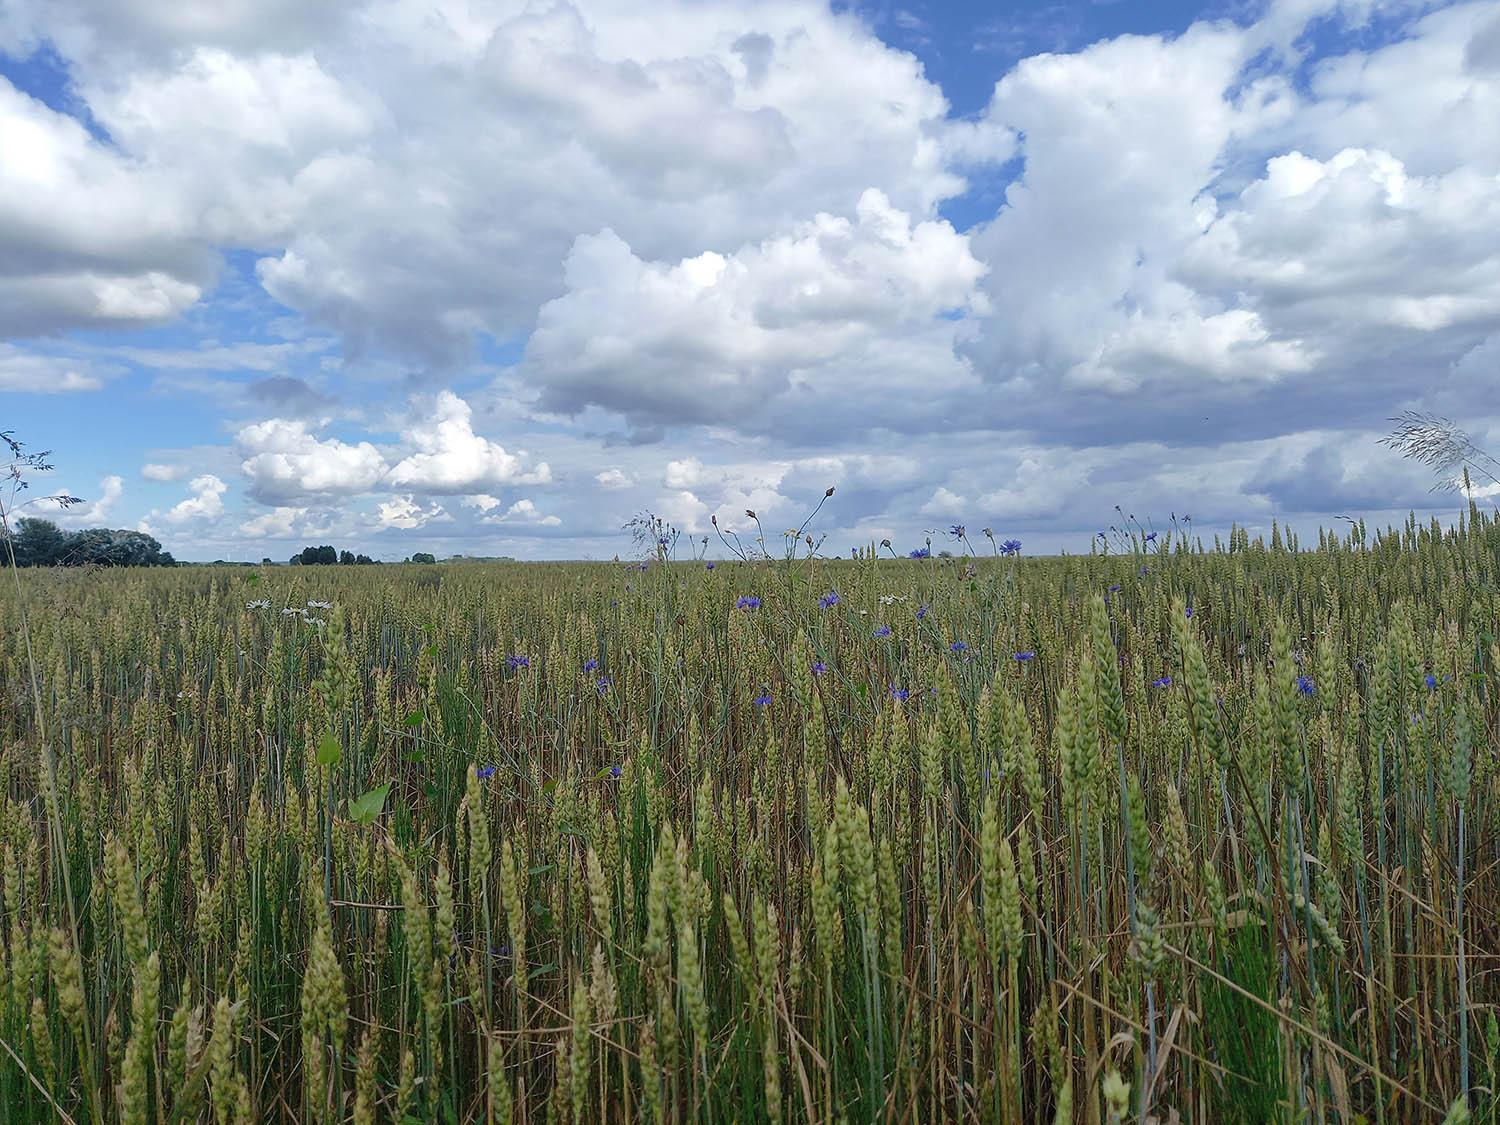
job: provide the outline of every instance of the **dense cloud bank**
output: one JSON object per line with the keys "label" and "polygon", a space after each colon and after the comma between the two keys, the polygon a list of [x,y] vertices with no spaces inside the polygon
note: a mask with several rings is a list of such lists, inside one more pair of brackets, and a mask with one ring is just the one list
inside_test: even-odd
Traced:
{"label": "dense cloud bank", "polygon": [[[807,2],[623,5],[379,1],[311,6],[19,0],[0,13],[0,51],[58,58],[67,86],[45,101],[0,78],[0,391],[129,396],[148,384],[163,414],[128,486],[116,464],[93,494],[176,546],[250,555],[334,533],[408,555],[414,545],[524,555],[610,554],[630,514],[649,507],[699,536],[753,508],[769,523],[794,525],[828,483],[841,487],[827,524],[838,543],[907,536],[959,519],[1081,548],[1118,502],[1140,512],[1190,511],[1201,528],[1433,507],[1425,476],[1373,444],[1398,409],[1437,409],[1461,419],[1481,442],[1500,440],[1495,387],[1500,330],[1500,4],[1275,0],[1246,21],[1201,21],[1177,36],[1119,36],[1070,53],[1036,53],[999,73],[983,111],[957,118],[932,74],[854,15]],[[174,419],[173,402],[210,403],[217,426]],[[972,226],[950,221],[967,199],[1000,201]]]}

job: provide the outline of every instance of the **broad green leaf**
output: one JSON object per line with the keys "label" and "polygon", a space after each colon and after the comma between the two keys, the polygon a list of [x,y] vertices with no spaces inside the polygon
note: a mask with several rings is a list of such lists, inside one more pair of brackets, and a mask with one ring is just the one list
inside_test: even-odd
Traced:
{"label": "broad green leaf", "polygon": [[388,782],[383,785],[370,790],[355,798],[350,798],[348,803],[349,817],[357,823],[367,825],[373,822],[382,812],[392,784]]}
{"label": "broad green leaf", "polygon": [[408,728],[412,728],[421,725],[425,720],[425,714],[419,711],[414,711],[406,716],[403,721],[404,725]]}
{"label": "broad green leaf", "polygon": [[341,762],[343,754],[342,747],[333,732],[327,731],[321,738],[316,751],[316,760],[319,765],[329,767],[336,766]]}

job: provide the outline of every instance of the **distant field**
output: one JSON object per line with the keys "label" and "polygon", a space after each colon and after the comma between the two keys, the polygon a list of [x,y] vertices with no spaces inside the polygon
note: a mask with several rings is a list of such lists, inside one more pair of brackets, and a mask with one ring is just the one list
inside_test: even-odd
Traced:
{"label": "distant field", "polygon": [[1500,781],[1497,752],[1500,523],[1472,512],[1467,526],[1327,540],[1313,552],[1245,540],[1205,553],[1165,542],[1084,558],[696,564],[199,568],[21,573],[30,643],[11,574],[0,575],[1,1121],[732,1121],[1421,1121],[1491,1116],[1500,1042]]}

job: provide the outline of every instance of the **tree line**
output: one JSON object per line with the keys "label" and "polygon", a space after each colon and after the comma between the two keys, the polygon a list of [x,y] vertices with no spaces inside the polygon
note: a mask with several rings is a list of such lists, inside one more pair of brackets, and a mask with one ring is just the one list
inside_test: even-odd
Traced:
{"label": "tree line", "polygon": [[[380,562],[364,554],[357,554],[347,550],[337,551],[330,544],[320,546],[308,546],[288,560],[290,565],[375,565]],[[430,564],[437,562],[433,554],[425,552],[416,552],[407,558],[405,562]]]}
{"label": "tree line", "polygon": [[329,544],[320,546],[307,546],[288,560],[289,565],[373,565],[378,562],[366,554],[356,554],[348,550],[339,551]]}
{"label": "tree line", "polygon": [[19,520],[9,537],[8,550],[0,550],[0,562],[9,565],[13,556],[15,565],[22,567],[99,565],[104,566],[174,566],[178,564],[169,552],[163,551],[159,541],[146,533],[123,529],[97,528],[69,531],[48,520],[25,516]]}

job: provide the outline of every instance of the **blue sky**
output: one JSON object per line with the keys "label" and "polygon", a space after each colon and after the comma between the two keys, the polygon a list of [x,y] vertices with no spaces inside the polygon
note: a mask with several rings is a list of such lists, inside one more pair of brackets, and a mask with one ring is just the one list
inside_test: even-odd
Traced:
{"label": "blue sky", "polygon": [[230,5],[194,14],[154,0],[17,0],[0,12],[0,305],[0,427],[53,452],[53,481],[90,501],[66,521],[146,528],[183,558],[285,556],[313,540],[398,559],[414,551],[603,558],[629,549],[619,525],[649,509],[699,537],[755,508],[768,526],[794,526],[830,483],[840,490],[820,521],[833,549],[887,537],[908,546],[949,523],[988,526],[1037,550],[1083,549],[1119,505],[1159,519],[1187,510],[1204,533],[1280,521],[1307,530],[1347,513],[1381,522],[1459,505],[1375,442],[1399,409],[1434,410],[1460,419],[1482,443],[1500,444],[1493,390],[1500,328],[1500,1],[1332,0],[1026,3],[741,3],[629,6],[472,0]]}

